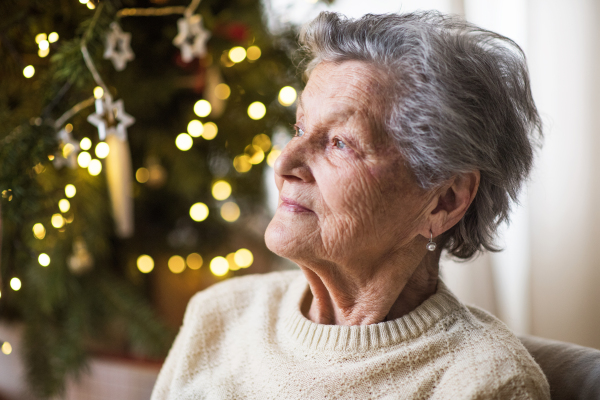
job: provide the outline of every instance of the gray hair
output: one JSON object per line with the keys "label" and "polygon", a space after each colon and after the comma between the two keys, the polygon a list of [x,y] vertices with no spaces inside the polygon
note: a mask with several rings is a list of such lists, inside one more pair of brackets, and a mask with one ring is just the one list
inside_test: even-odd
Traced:
{"label": "gray hair", "polygon": [[519,190],[532,168],[534,149],[541,138],[541,121],[532,97],[524,53],[515,42],[499,34],[480,28],[457,17],[430,11],[402,14],[366,15],[359,19],[349,19],[337,13],[324,12],[302,28],[299,39],[303,52],[306,78],[320,62],[363,61],[382,71],[389,81],[389,108],[384,114],[383,128],[395,141],[406,163],[423,189],[432,189],[455,176],[476,170],[480,171],[481,179],[477,195],[461,221],[442,235],[438,242],[452,255],[466,260],[484,249],[498,251],[493,242],[498,225],[509,220],[511,201],[517,202]]}

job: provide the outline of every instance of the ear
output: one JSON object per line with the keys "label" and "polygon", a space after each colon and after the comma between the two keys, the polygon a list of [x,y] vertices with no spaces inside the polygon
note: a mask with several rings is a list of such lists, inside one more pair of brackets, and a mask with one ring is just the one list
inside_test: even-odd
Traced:
{"label": "ear", "polygon": [[[445,232],[459,222],[465,214],[474,199],[478,189],[480,181],[480,171],[474,171],[453,177],[450,181],[439,189],[432,201],[431,210],[427,216],[429,228],[435,237]],[[428,239],[430,232],[427,230],[424,235]]]}

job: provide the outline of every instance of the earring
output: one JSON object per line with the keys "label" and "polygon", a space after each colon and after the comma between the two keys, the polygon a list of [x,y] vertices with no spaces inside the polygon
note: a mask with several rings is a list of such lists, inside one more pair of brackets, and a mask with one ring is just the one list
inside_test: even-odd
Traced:
{"label": "earring", "polygon": [[426,246],[426,249],[429,251],[434,251],[436,248],[436,243],[432,240],[433,236],[432,237],[432,232],[430,229],[430,237],[429,241]]}

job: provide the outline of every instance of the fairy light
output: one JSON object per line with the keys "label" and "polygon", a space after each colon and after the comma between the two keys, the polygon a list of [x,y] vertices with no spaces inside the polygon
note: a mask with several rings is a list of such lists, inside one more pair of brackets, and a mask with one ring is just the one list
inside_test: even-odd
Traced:
{"label": "fairy light", "polygon": [[254,61],[261,57],[261,51],[259,47],[257,46],[251,46],[247,49],[246,54],[249,61]]}
{"label": "fairy light", "polygon": [[246,57],[246,51],[243,47],[239,46],[238,46],[231,48],[228,54],[230,60],[236,63],[242,62]]}
{"label": "fairy light", "polygon": [[49,49],[49,44],[48,40],[43,40],[38,43],[39,50],[45,50]]}
{"label": "fairy light", "polygon": [[193,144],[193,140],[191,136],[189,134],[185,133],[180,133],[176,138],[175,143],[177,148],[182,151],[187,151],[191,148]]}
{"label": "fairy light", "polygon": [[265,156],[265,155],[263,151],[260,147],[253,145],[249,145],[245,147],[245,152],[249,157],[249,162],[254,165],[258,164],[264,160]]}
{"label": "fairy light", "polygon": [[85,4],[89,1],[87,0],[80,0],[78,1],[82,4]]}
{"label": "fairy light", "polygon": [[227,182],[223,180],[219,180],[214,183],[212,187],[212,193],[213,197],[217,200],[224,200],[228,198],[231,194],[232,190],[231,185]]}
{"label": "fairy light", "polygon": [[59,36],[57,32],[53,32],[49,34],[47,39],[50,43],[54,43],[59,40]]}
{"label": "fairy light", "polygon": [[240,269],[240,267],[235,261],[235,253],[230,253],[225,257],[227,261],[229,269],[233,271],[236,271]]}
{"label": "fairy light", "polygon": [[221,207],[220,212],[223,219],[228,222],[234,222],[239,218],[240,214],[240,210],[238,205],[234,202],[225,202]]}
{"label": "fairy light", "polygon": [[148,273],[152,271],[154,267],[154,261],[152,257],[148,255],[140,255],[137,259],[137,260],[136,264],[139,271],[143,273]]}
{"label": "fairy light", "polygon": [[2,353],[6,355],[10,355],[12,351],[12,347],[10,343],[5,341],[2,345],[1,348]]}
{"label": "fairy light", "polygon": [[297,93],[295,89],[290,86],[286,86],[281,89],[279,93],[278,98],[279,103],[286,107],[292,105],[295,101],[297,97]]}
{"label": "fairy light", "polygon": [[65,193],[66,197],[71,198],[75,196],[77,191],[76,192],[76,187],[72,184],[67,184],[65,187]]}
{"label": "fairy light", "polygon": [[206,100],[203,99],[196,102],[193,109],[196,115],[200,117],[204,117],[208,116],[211,112],[212,111],[212,107],[210,103]]}
{"label": "fairy light", "polygon": [[45,48],[47,49],[39,49],[38,51],[38,55],[40,58],[44,58],[49,55],[49,48]]}
{"label": "fairy light", "polygon": [[62,213],[64,213],[68,212],[70,208],[70,204],[69,200],[65,199],[61,199],[58,203],[59,208]]}
{"label": "fairy light", "polygon": [[260,147],[264,152],[267,152],[271,147],[271,142],[270,138],[266,134],[262,133],[255,136],[252,141],[252,145]]}
{"label": "fairy light", "polygon": [[59,229],[65,226],[65,221],[62,215],[57,213],[51,217],[51,223],[54,228]]}
{"label": "fairy light", "polygon": [[250,118],[254,120],[258,120],[264,117],[266,113],[266,108],[264,104],[261,102],[257,101],[250,104],[247,111]]}
{"label": "fairy light", "polygon": [[43,41],[47,41],[45,40],[49,39],[46,34],[47,33],[40,33],[35,36],[35,41],[38,45]]}
{"label": "fairy light", "polygon": [[222,276],[226,275],[229,269],[229,264],[225,258],[220,256],[213,258],[210,263],[210,269],[212,273],[216,276]]}
{"label": "fairy light", "polygon": [[72,153],[75,149],[74,145],[70,143],[67,143],[63,146],[62,151],[63,157],[66,158]]}
{"label": "fairy light", "polygon": [[22,286],[20,278],[14,277],[10,280],[10,287],[15,291],[16,291],[20,290]]}
{"label": "fairy light", "polygon": [[80,144],[80,148],[85,151],[89,150],[92,146],[92,142],[89,138],[85,137],[81,139]]}
{"label": "fairy light", "polygon": [[45,267],[49,266],[51,261],[49,256],[45,253],[41,253],[38,258],[38,261],[41,266]]}
{"label": "fairy light", "polygon": [[91,160],[88,166],[88,171],[90,175],[95,176],[99,175],[102,170],[102,164],[99,159],[95,159]]}
{"label": "fairy light", "polygon": [[35,68],[31,65],[27,65],[23,70],[23,74],[25,78],[29,78],[33,77],[35,73]]}
{"label": "fairy light", "polygon": [[43,224],[39,223],[35,223],[37,224],[34,224],[32,229],[34,236],[35,237],[40,240],[44,239],[44,238],[46,234],[46,230]]}
{"label": "fairy light", "polygon": [[148,169],[143,167],[140,167],[136,172],[136,180],[140,183],[145,183],[149,180],[150,176],[150,173]]}
{"label": "fairy light", "polygon": [[204,131],[204,127],[201,121],[197,120],[192,120],[188,123],[187,130],[190,136],[195,137],[201,137]]}
{"label": "fairy light", "polygon": [[191,218],[195,221],[199,222],[203,221],[207,218],[209,214],[209,210],[207,205],[201,202],[199,202],[192,205],[189,212]]}
{"label": "fairy light", "polygon": [[90,1],[88,1],[86,5],[88,9],[91,9],[92,10],[96,8],[94,4]]}
{"label": "fairy light", "polygon": [[244,173],[248,172],[252,167],[252,165],[250,162],[250,158],[248,155],[244,154],[243,155],[239,155],[235,157],[233,161],[233,165],[237,172]]}
{"label": "fairy light", "polygon": [[177,255],[173,255],[168,261],[168,266],[169,270],[173,273],[178,274],[184,271],[186,266],[185,260],[180,256]]}
{"label": "fairy light", "polygon": [[64,129],[67,133],[71,133],[73,130],[73,125],[70,123],[69,123],[65,125]]}
{"label": "fairy light", "polygon": [[93,91],[93,94],[94,98],[99,99],[101,99],[104,95],[104,90],[102,87],[98,86],[96,86]]}
{"label": "fairy light", "polygon": [[254,258],[253,260],[253,255],[251,251],[247,249],[243,248],[241,248],[235,252],[235,256],[234,261],[235,259],[236,264],[243,268],[247,268],[252,265]]}
{"label": "fairy light", "polygon": [[92,159],[91,155],[86,151],[81,151],[83,152],[80,152],[77,158],[78,165],[82,168],[87,168],[89,165]]}
{"label": "fairy light", "polygon": [[196,253],[190,253],[186,258],[186,263],[189,268],[193,270],[197,270],[202,267],[203,263],[203,260],[200,254]]}
{"label": "fairy light", "polygon": [[270,167],[274,167],[275,163],[281,152],[279,149],[277,149],[274,147],[268,155],[267,158],[267,163]]}
{"label": "fairy light", "polygon": [[109,154],[110,152],[110,148],[107,142],[101,142],[99,143],[98,143],[95,149],[95,153],[98,158],[102,159],[106,158]]}
{"label": "fairy light", "polygon": [[220,83],[215,87],[214,92],[215,96],[221,100],[225,100],[230,97],[231,91],[230,87],[226,84],[224,83]]}
{"label": "fairy light", "polygon": [[212,122],[208,122],[203,125],[204,130],[202,136],[205,140],[211,140],[215,138],[218,132],[218,128],[216,124]]}

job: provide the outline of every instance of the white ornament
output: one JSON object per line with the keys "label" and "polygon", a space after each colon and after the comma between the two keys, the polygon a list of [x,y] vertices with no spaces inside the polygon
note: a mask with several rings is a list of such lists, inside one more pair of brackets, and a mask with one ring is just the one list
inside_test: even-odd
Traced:
{"label": "white ornament", "polygon": [[187,16],[178,20],[178,35],[173,39],[173,44],[180,48],[182,59],[185,63],[192,61],[196,57],[202,57],[207,53],[206,44],[211,35],[202,25],[202,17],[198,14],[195,15]]}
{"label": "white ornament", "polygon": [[130,46],[131,34],[123,32],[118,23],[112,22],[110,26],[110,30],[106,36],[106,45],[104,54],[104,58],[111,60],[116,70],[121,71],[125,68],[128,61],[132,61],[135,57],[135,56]]}
{"label": "white ornament", "polygon": [[123,141],[127,140],[127,128],[135,122],[135,118],[125,112],[122,99],[113,102],[111,94],[105,93],[103,97],[95,101],[96,112],[88,116],[87,120],[92,124],[98,128],[99,140],[104,141],[108,135],[114,135],[118,138]]}
{"label": "white ornament", "polygon": [[59,169],[66,165],[73,169],[77,168],[77,162],[76,158],[78,153],[80,149],[79,143],[73,139],[70,132],[69,132],[64,128],[57,133],[57,139],[62,143],[61,149],[55,156],[53,163],[55,168]]}

